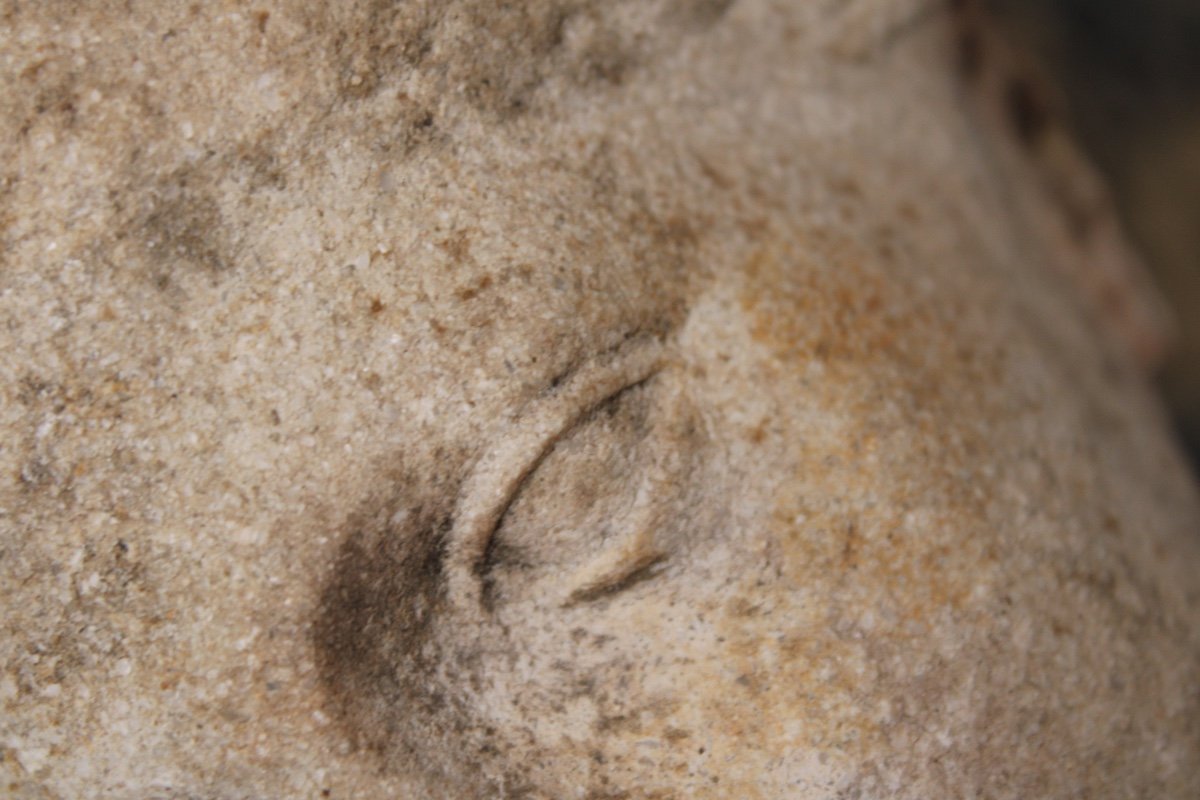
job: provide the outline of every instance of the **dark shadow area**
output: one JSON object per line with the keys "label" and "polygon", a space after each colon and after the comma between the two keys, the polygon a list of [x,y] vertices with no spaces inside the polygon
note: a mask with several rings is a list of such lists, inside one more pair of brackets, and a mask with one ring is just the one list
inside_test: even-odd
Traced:
{"label": "dark shadow area", "polygon": [[1194,464],[1200,467],[1200,4],[1192,0],[987,0],[990,9],[1019,45],[1027,46],[1031,56],[1043,65],[1084,148],[1108,177],[1132,234],[1174,310],[1179,338],[1161,372],[1161,387]]}

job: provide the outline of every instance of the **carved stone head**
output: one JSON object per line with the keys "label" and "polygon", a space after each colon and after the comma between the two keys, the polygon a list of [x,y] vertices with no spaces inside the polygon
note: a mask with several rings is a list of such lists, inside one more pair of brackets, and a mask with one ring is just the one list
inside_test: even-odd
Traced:
{"label": "carved stone head", "polygon": [[1200,506],[1139,367],[1159,340],[1152,309],[1100,190],[1051,119],[1006,129],[1014,67],[939,3],[459,1],[203,8],[161,3],[133,10],[13,8],[0,207],[1,592],[7,623],[0,653],[0,764],[28,796],[695,798],[1193,796],[1200,786]]}

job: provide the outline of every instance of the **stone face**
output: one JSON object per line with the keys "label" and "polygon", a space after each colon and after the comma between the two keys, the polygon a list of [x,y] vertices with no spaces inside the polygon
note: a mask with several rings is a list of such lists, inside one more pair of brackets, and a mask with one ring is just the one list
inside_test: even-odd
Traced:
{"label": "stone face", "polygon": [[1196,796],[1200,788],[1200,503],[1127,345],[1076,278],[1091,247],[1114,259],[1120,244],[1071,240],[1069,218],[1026,149],[991,118],[992,102],[956,72],[955,28],[939,6],[911,3],[535,2],[237,4],[4,4],[0,227],[0,771],[13,795],[35,797],[413,797],[678,798]]}

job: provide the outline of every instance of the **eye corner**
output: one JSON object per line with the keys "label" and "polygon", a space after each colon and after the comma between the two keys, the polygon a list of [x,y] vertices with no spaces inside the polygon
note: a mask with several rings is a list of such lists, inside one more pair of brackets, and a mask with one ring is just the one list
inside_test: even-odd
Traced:
{"label": "eye corner", "polygon": [[579,571],[567,582],[574,587],[566,591],[566,596],[560,604],[563,609],[611,597],[659,575],[665,567],[668,555],[665,551],[655,548],[648,548],[639,553],[619,552],[610,557],[602,556]]}

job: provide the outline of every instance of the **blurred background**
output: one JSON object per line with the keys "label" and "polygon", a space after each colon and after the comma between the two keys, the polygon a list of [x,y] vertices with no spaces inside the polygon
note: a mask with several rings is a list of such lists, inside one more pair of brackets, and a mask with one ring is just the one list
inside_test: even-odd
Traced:
{"label": "blurred background", "polygon": [[1142,252],[1174,310],[1179,337],[1159,377],[1163,392],[1194,463],[1200,469],[1200,0],[986,0],[991,14],[1009,34],[1008,39],[1037,60],[1052,83],[1069,125],[1101,171],[1107,175],[1131,235]]}

